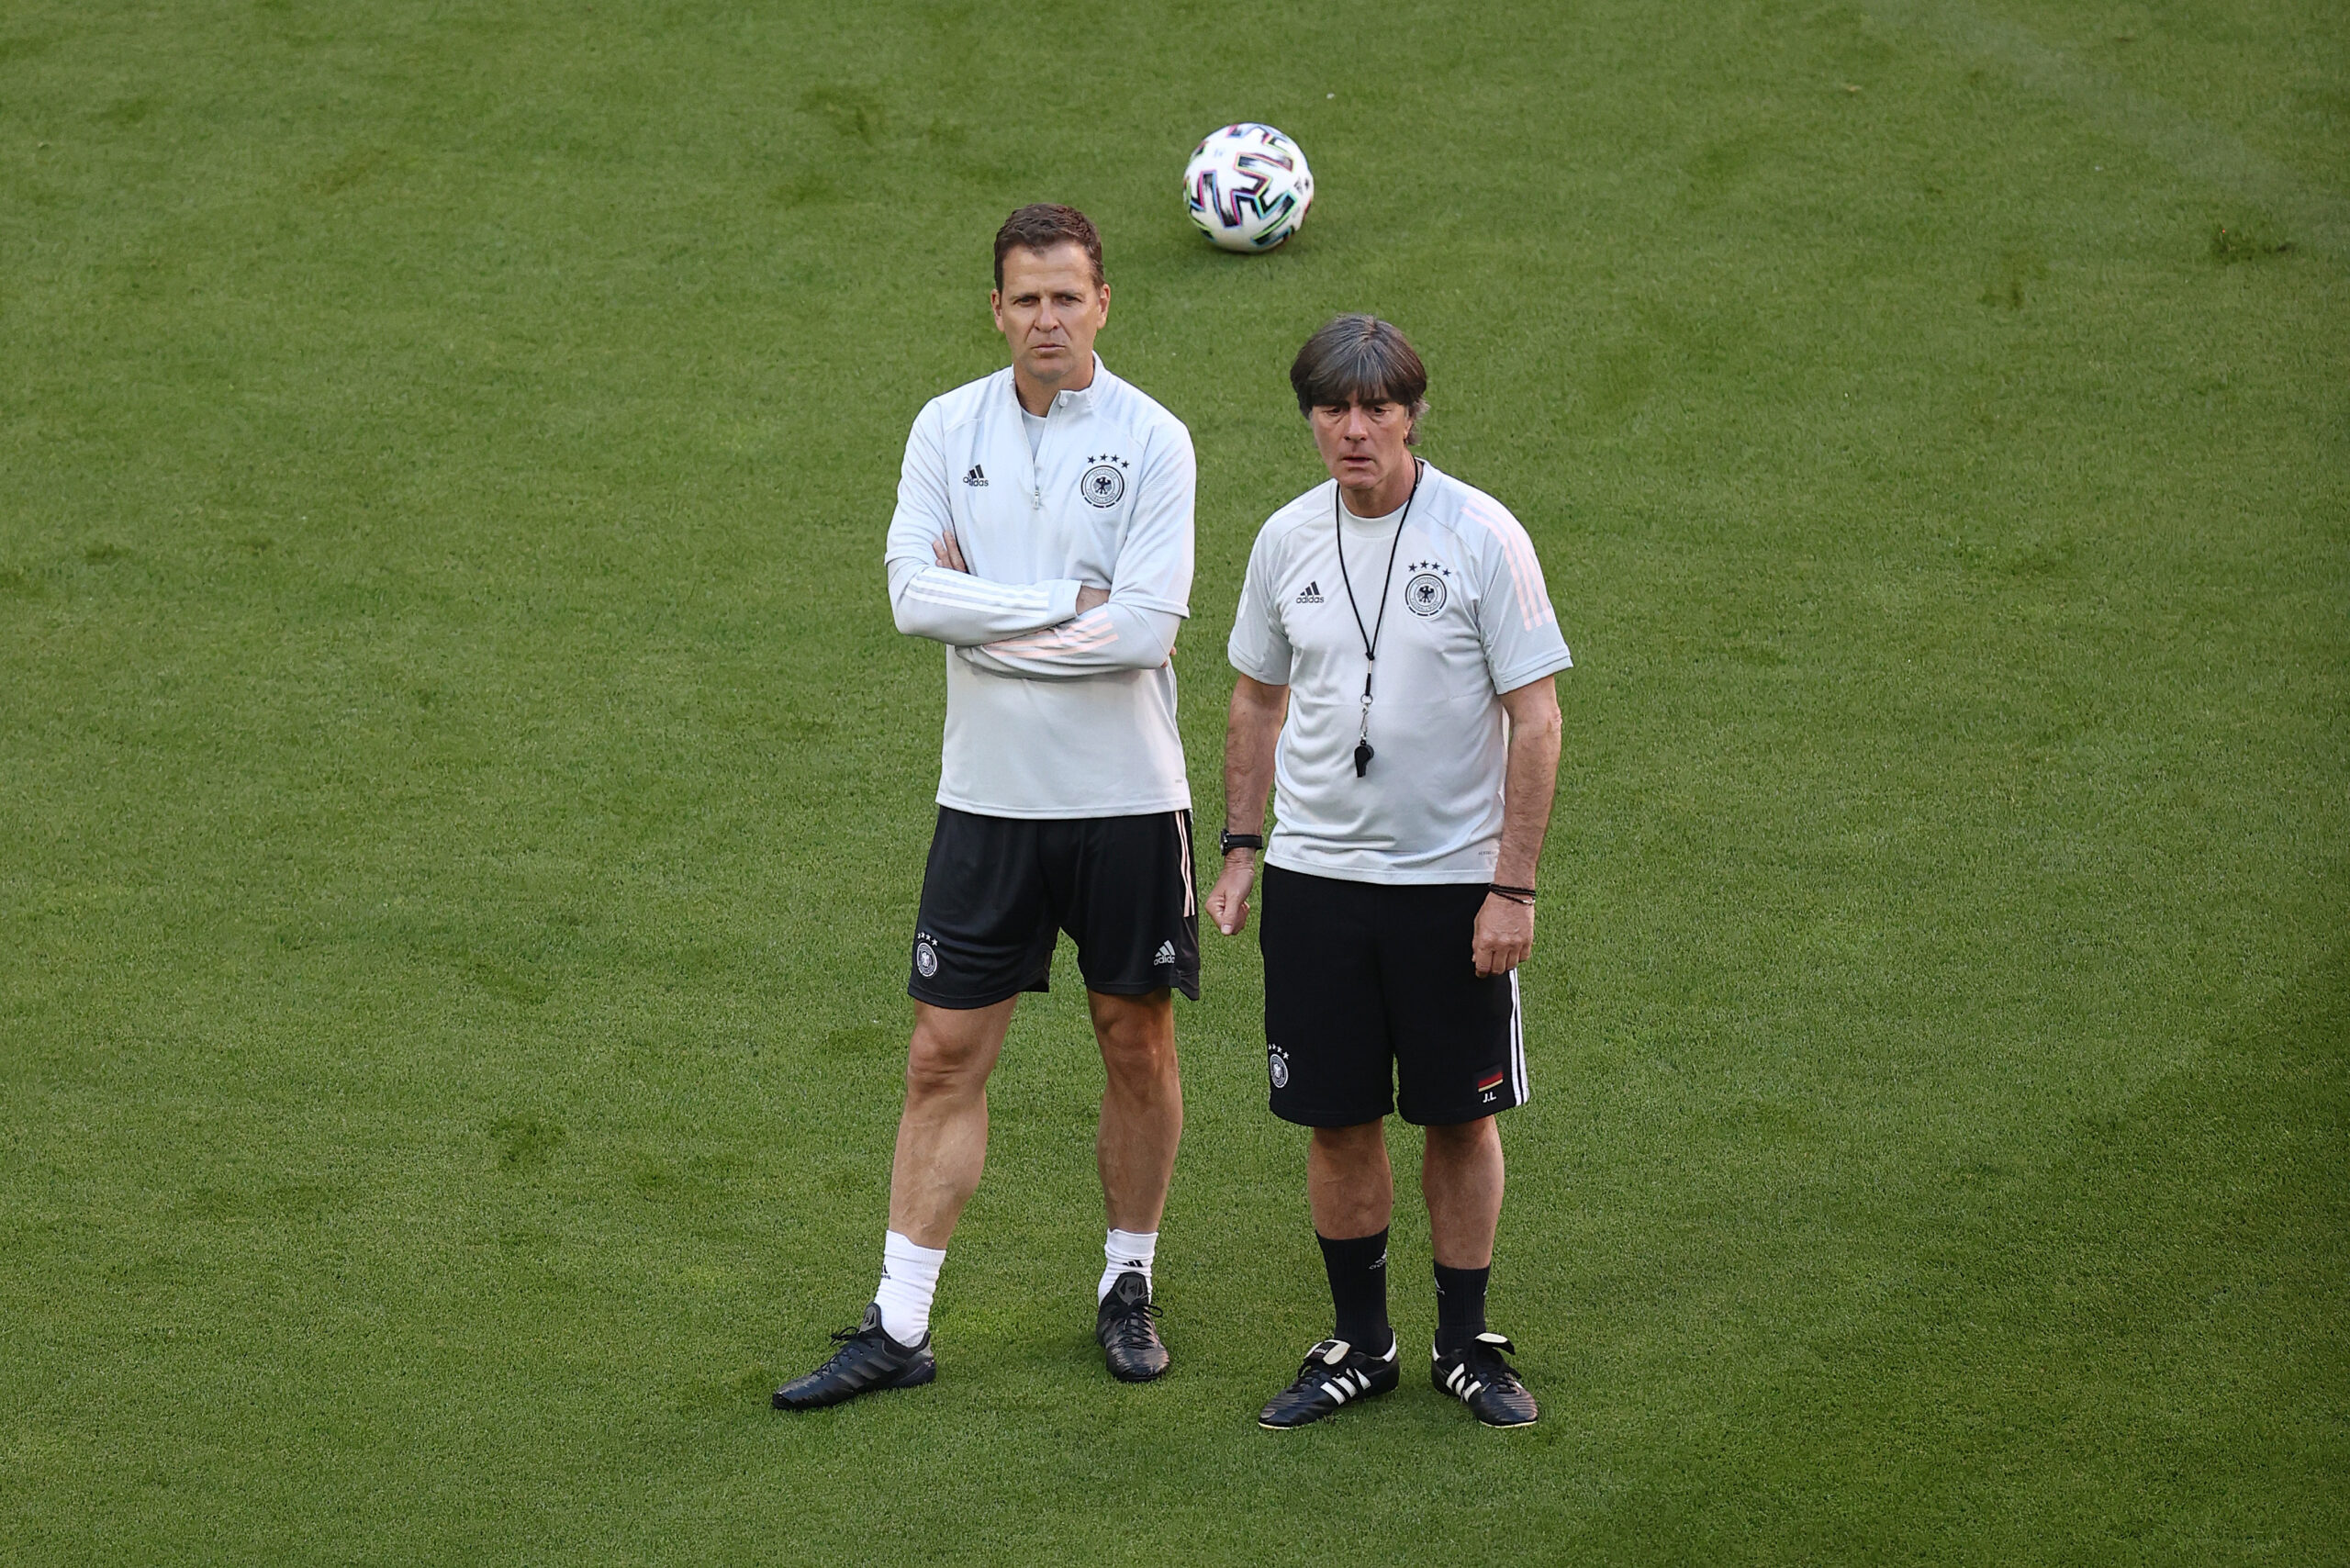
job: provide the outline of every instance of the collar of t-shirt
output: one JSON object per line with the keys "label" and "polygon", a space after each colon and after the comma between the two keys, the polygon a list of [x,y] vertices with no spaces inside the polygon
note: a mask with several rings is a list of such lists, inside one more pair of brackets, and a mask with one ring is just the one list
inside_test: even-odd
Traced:
{"label": "collar of t-shirt", "polygon": [[1047,416],[1030,413],[1024,405],[1021,409],[1021,415],[1033,461],[1038,454],[1042,436],[1047,423]]}
{"label": "collar of t-shirt", "polygon": [[1350,587],[1354,603],[1366,633],[1374,623],[1382,593],[1381,574],[1387,568],[1396,531],[1410,502],[1377,518],[1361,518],[1347,509],[1342,496],[1337,504],[1343,521],[1341,547],[1346,573],[1340,590],[1342,594]]}
{"label": "collar of t-shirt", "polygon": [[1346,505],[1343,496],[1338,498],[1337,506],[1345,522],[1367,535],[1376,533],[1382,541],[1390,537],[1393,527],[1409,506],[1410,498],[1407,494],[1406,502],[1389,512],[1377,517],[1359,517]]}

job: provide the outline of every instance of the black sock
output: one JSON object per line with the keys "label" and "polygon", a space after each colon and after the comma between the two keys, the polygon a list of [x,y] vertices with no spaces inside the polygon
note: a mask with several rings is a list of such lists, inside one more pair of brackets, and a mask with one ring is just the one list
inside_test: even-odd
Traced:
{"label": "black sock", "polygon": [[1484,1313],[1490,1266],[1475,1269],[1449,1268],[1439,1263],[1434,1266],[1438,1314],[1437,1346],[1440,1354],[1458,1353],[1487,1327]]}
{"label": "black sock", "polygon": [[1371,1236],[1337,1240],[1318,1236],[1336,1310],[1335,1337],[1374,1356],[1385,1354],[1390,1340],[1386,1295],[1386,1258],[1388,1232],[1384,1229]]}

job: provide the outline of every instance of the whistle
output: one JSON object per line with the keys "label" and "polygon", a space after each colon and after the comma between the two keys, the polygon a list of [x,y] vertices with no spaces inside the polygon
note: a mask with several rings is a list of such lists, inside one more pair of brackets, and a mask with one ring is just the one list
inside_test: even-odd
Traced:
{"label": "whistle", "polygon": [[1353,753],[1355,769],[1358,778],[1366,776],[1368,767],[1374,755],[1373,748],[1366,740],[1359,743]]}

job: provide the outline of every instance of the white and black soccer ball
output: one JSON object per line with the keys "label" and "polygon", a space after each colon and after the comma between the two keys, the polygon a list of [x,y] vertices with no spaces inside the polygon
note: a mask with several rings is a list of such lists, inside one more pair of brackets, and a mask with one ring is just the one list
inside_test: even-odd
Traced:
{"label": "white and black soccer ball", "polygon": [[1239,253],[1271,250],[1286,241],[1302,224],[1314,198],[1314,179],[1301,148],[1278,129],[1264,124],[1246,122],[1224,127],[1203,139],[1193,151],[1184,173],[1185,197],[1192,219],[1214,244]]}

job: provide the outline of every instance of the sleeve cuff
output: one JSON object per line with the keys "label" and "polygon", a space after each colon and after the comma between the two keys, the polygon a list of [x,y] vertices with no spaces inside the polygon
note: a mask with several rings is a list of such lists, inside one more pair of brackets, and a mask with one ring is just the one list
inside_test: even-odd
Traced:
{"label": "sleeve cuff", "polygon": [[1292,671],[1284,666],[1277,671],[1263,662],[1251,658],[1237,646],[1227,644],[1227,663],[1237,671],[1264,685],[1285,686],[1290,684]]}
{"label": "sleeve cuff", "polygon": [[1191,612],[1187,604],[1142,594],[1120,593],[1113,589],[1111,602],[1169,614],[1181,619],[1189,620]]}
{"label": "sleeve cuff", "polygon": [[1553,654],[1549,655],[1513,672],[1495,672],[1493,678],[1496,693],[1515,690],[1535,680],[1572,667],[1571,653],[1562,645]]}

